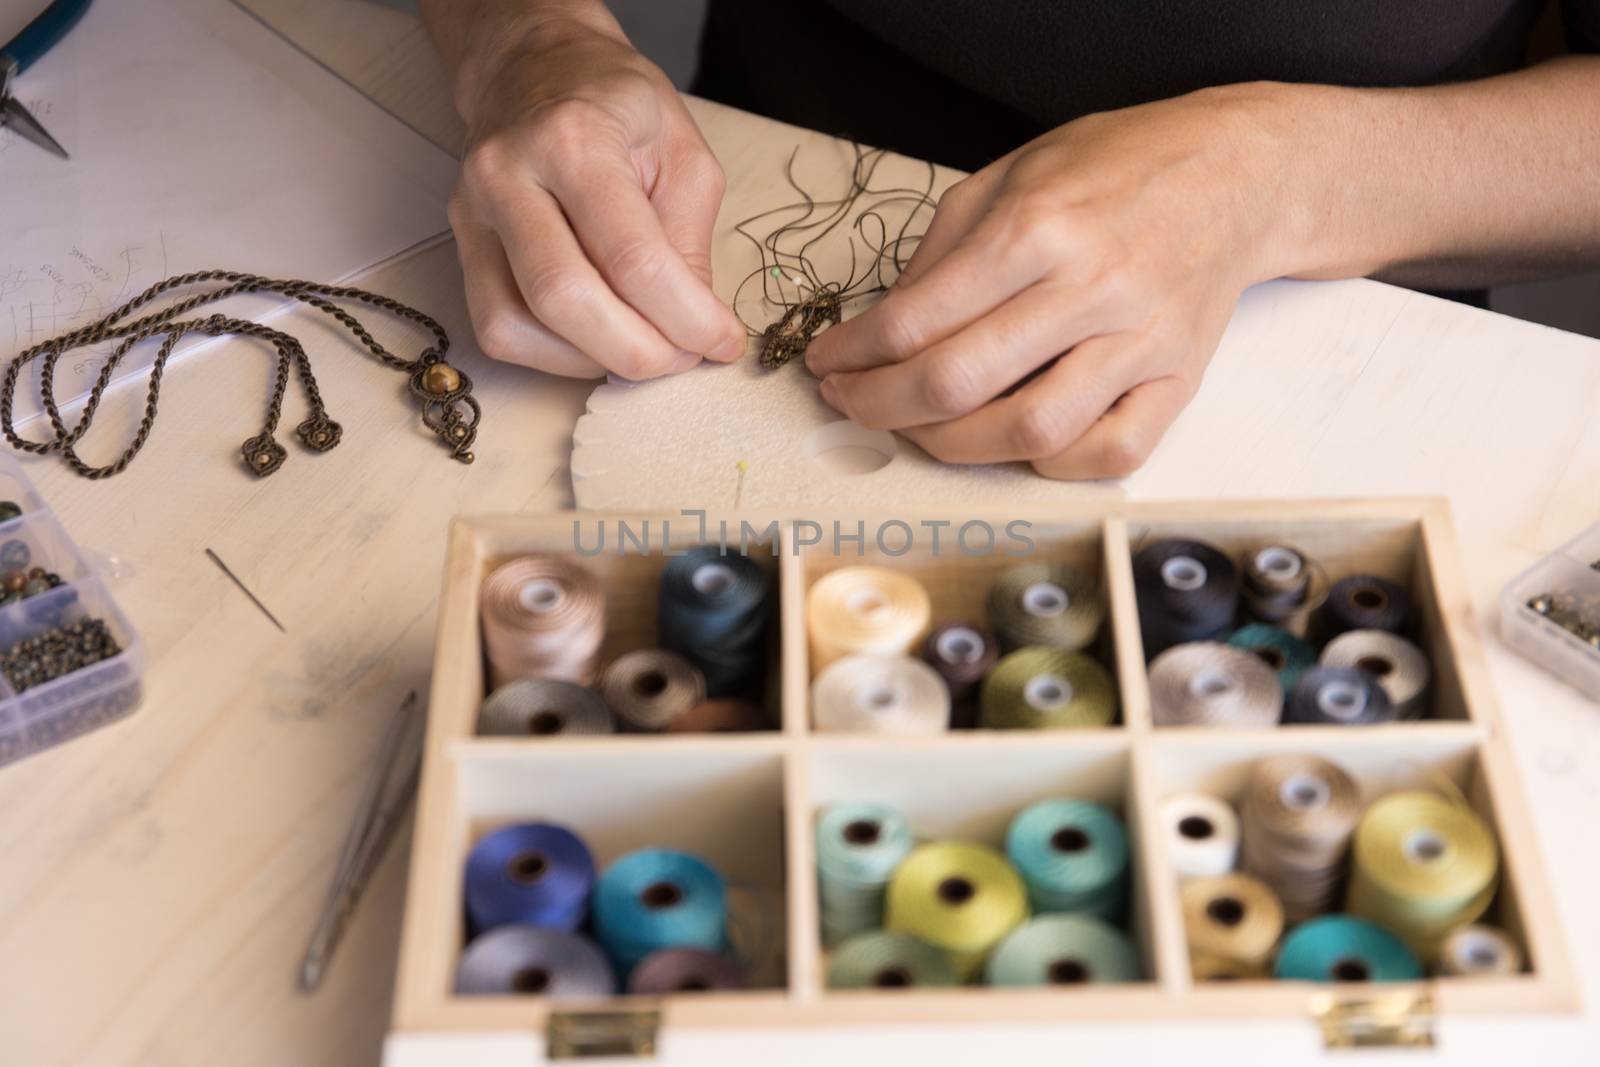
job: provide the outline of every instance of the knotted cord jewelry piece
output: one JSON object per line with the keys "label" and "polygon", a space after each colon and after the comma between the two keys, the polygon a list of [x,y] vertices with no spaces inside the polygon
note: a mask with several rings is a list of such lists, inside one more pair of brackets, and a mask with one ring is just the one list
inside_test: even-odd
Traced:
{"label": "knotted cord jewelry piece", "polygon": [[[155,285],[95,322],[23,351],[11,361],[0,384],[0,431],[17,450],[39,454],[58,452],[79,475],[96,480],[123,472],[147,441],[156,417],[164,368],[179,340],[190,334],[248,336],[270,343],[278,354],[277,373],[262,429],[243,443],[240,454],[247,468],[260,477],[280,468],[288,453],[274,437],[292,368],[296,371],[310,407],[310,416],[295,429],[305,447],[318,452],[331,450],[342,438],[342,427],[328,416],[303,346],[292,336],[260,324],[216,314],[199,320],[181,318],[197,308],[249,293],[273,293],[303,303],[336,319],[379,361],[408,374],[409,389],[420,405],[423,424],[445,442],[454,458],[469,463],[482,410],[471,394],[471,379],[446,362],[450,339],[438,321],[393,299],[355,288],[221,271],[203,271],[173,277]],[[75,447],[87,432],[117,368],[136,345],[159,335],[162,340],[151,367],[143,418],[123,454],[107,465],[95,466],[80,458]],[[120,342],[102,366],[75,425],[67,425],[54,392],[55,366],[67,352],[119,338]],[[336,304],[336,300],[356,301],[419,325],[433,335],[433,343],[411,361],[398,357],[378,342],[358,319]],[[54,436],[46,441],[25,439],[17,433],[13,414],[21,369],[40,359],[40,400]],[[171,292],[207,283],[222,283],[221,287],[194,293],[170,306],[135,319],[130,316]]]}

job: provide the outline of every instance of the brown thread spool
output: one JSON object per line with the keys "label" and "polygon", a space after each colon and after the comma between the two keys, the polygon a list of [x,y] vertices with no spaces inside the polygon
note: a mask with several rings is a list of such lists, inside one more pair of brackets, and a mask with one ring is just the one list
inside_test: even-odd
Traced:
{"label": "brown thread spool", "polygon": [[625,654],[607,667],[601,681],[601,693],[626,729],[638,732],[654,732],[668,729],[674,721],[690,713],[705,701],[705,682],[698,669],[682,656],[661,649],[643,649]]}
{"label": "brown thread spool", "polygon": [[566,560],[542,556],[527,556],[507,562],[490,573],[481,590],[481,616],[491,687],[497,689],[511,681],[526,678],[556,679],[585,684],[593,681],[605,632],[604,595],[598,578],[586,568]]}
{"label": "brown thread spool", "polygon": [[950,692],[952,708],[951,727],[957,729],[976,728],[978,716],[977,697],[980,683],[997,662],[999,651],[994,637],[976,625],[964,622],[951,622],[938,626],[923,644],[922,657],[942,678]]}
{"label": "brown thread spool", "polygon": [[763,711],[758,705],[737,699],[716,699],[703,701],[683,714],[668,721],[663,727],[665,733],[701,733],[746,732],[764,729],[767,725]]}
{"label": "brown thread spool", "polygon": [[1361,814],[1360,790],[1350,776],[1332,762],[1310,755],[1283,755],[1260,759],[1252,769],[1240,808],[1242,832],[1241,866],[1271,888],[1280,899],[1285,919],[1292,924],[1328,911],[1337,898],[1343,880],[1351,838]]}

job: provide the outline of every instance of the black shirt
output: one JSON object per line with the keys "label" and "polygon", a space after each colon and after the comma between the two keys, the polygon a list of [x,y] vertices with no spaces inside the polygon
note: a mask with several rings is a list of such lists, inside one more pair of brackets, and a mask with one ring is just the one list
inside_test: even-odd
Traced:
{"label": "black shirt", "polygon": [[[1367,86],[1416,86],[1480,78],[1523,66],[1532,30],[1545,0],[940,0],[711,0],[695,93],[792,123],[973,171],[1046,130],[1082,115],[1175,96],[1201,87],[1256,80]],[[1562,0],[1566,45],[1573,52],[1600,52],[1600,0]]]}

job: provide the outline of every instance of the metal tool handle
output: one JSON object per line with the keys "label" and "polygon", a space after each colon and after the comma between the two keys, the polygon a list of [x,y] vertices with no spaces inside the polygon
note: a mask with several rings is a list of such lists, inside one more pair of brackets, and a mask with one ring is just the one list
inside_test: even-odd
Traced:
{"label": "metal tool handle", "polygon": [[37,17],[8,45],[3,48],[3,54],[14,60],[18,72],[24,71],[62,40],[81,19],[90,6],[91,0],[56,0]]}

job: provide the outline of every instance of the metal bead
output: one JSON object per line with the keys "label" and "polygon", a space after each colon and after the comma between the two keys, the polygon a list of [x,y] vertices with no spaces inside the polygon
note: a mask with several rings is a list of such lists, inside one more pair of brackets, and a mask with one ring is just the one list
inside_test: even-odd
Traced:
{"label": "metal bead", "polygon": [[1547,615],[1550,611],[1553,605],[1549,594],[1542,594],[1532,598],[1528,603],[1528,607],[1537,614],[1543,615]]}
{"label": "metal bead", "polygon": [[8,500],[4,500],[0,502],[0,522],[5,522],[15,518],[22,514],[22,510],[18,504],[13,501]]}
{"label": "metal bead", "polygon": [[436,363],[431,365],[423,372],[422,381],[423,388],[428,392],[435,395],[441,395],[453,392],[460,387],[461,382],[460,373],[446,363]]}

